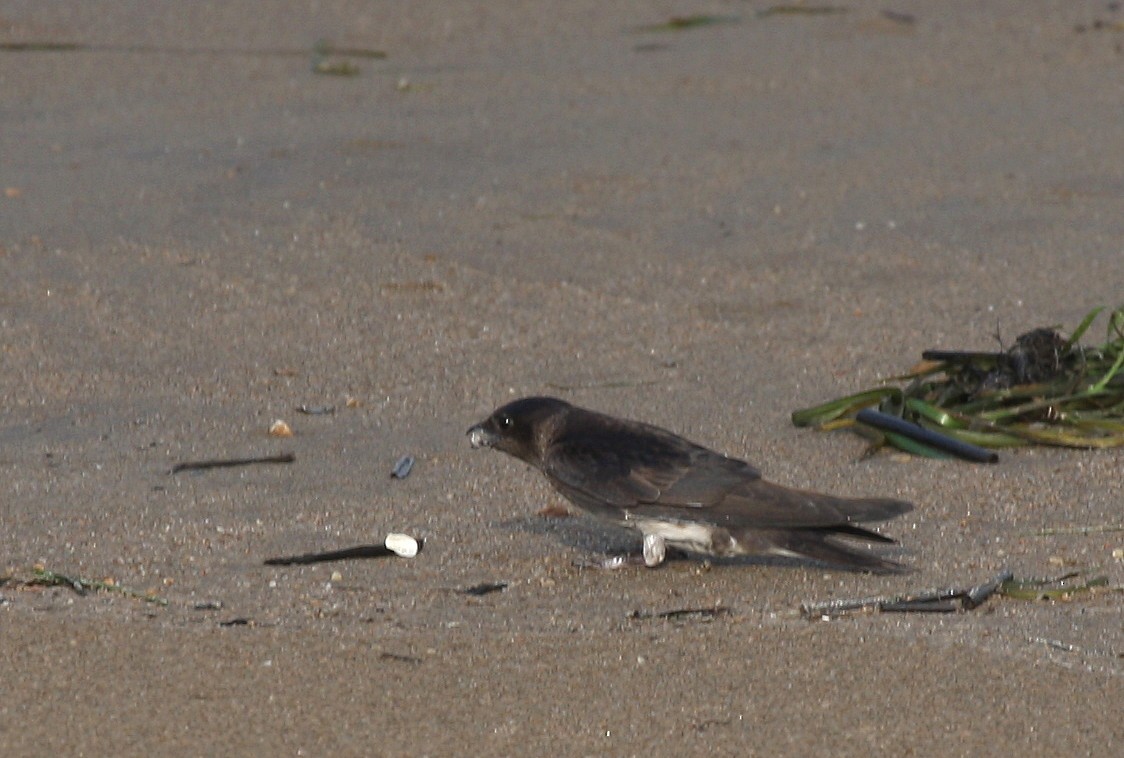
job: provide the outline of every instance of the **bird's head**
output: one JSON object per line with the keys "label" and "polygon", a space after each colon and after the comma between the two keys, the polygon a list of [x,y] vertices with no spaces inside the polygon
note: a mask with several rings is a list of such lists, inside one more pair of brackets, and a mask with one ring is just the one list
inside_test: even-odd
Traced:
{"label": "bird's head", "polygon": [[495,410],[489,417],[468,429],[467,434],[474,448],[491,447],[533,464],[537,464],[541,450],[541,441],[565,412],[572,407],[564,401],[548,397],[528,397],[511,402]]}

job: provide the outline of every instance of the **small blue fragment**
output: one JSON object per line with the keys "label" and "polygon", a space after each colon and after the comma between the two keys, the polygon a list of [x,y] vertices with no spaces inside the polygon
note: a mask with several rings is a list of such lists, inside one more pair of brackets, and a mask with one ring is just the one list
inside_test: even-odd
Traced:
{"label": "small blue fragment", "polygon": [[400,479],[406,478],[409,474],[414,464],[414,457],[407,455],[399,459],[394,466],[391,474],[393,478]]}

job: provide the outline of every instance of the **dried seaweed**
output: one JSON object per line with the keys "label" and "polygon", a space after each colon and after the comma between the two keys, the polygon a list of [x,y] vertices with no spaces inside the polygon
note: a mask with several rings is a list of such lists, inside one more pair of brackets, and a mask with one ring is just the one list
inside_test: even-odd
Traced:
{"label": "dried seaweed", "polygon": [[774,16],[822,16],[846,13],[848,9],[842,6],[818,5],[782,4],[774,5],[758,11],[755,15],[759,18],[766,18]]}
{"label": "dried seaweed", "polygon": [[109,53],[154,55],[257,57],[310,57],[310,69],[313,74],[347,77],[353,77],[361,74],[361,68],[350,59],[381,60],[388,56],[384,51],[366,48],[336,46],[326,40],[317,41],[310,50],[295,48],[207,47],[193,47],[170,45],[125,44],[121,45],[43,40],[32,40],[20,42],[0,42],[0,53]]}
{"label": "dried seaweed", "polygon": [[740,19],[736,16],[728,16],[705,14],[689,14],[691,15],[672,16],[665,22],[640,26],[635,30],[639,32],[660,32],[679,31],[713,25],[738,23]]}
{"label": "dried seaweed", "polygon": [[1106,576],[1095,576],[1077,584],[1073,581],[1083,576],[1082,572],[1072,572],[1053,578],[1016,578],[1010,571],[1004,570],[992,579],[974,586],[929,589],[899,594],[803,603],[800,608],[801,615],[807,618],[824,620],[858,612],[907,613],[950,613],[968,611],[978,608],[994,595],[1020,600],[1043,601],[1068,601],[1081,594],[1097,592],[1120,592],[1124,587],[1110,585]]}
{"label": "dried seaweed", "polygon": [[388,58],[385,51],[367,48],[335,46],[326,40],[318,40],[310,50],[295,48],[210,47],[206,46],[196,47],[169,45],[123,44],[106,44],[43,40],[0,42],[0,52],[17,53],[52,52],[79,52],[176,55],[242,56],[249,57],[304,57],[310,54],[314,57],[338,56],[342,57],[378,60]]}
{"label": "dried seaweed", "polygon": [[1015,599],[1037,601],[1047,600],[1054,601],[1070,601],[1076,595],[1096,591],[1120,591],[1120,587],[1110,586],[1107,576],[1096,576],[1077,584],[1071,581],[1082,576],[1082,572],[1072,572],[1058,577],[1039,579],[1035,578],[1023,579],[1010,578],[1003,582],[999,589],[1001,595]]}
{"label": "dried seaweed", "polygon": [[1096,525],[1088,525],[1049,527],[1041,529],[1033,534],[1033,536],[1081,535],[1097,534],[1115,532],[1124,532],[1124,524],[1098,524]]}
{"label": "dried seaweed", "polygon": [[1083,346],[1078,343],[1104,308],[1093,309],[1067,338],[1053,328],[1037,328],[1020,335],[1009,349],[993,352],[930,350],[923,352],[924,362],[904,375],[891,378],[884,385],[792,413],[793,424],[827,430],[849,427],[874,437],[876,448],[886,444],[923,456],[940,457],[950,453],[936,445],[919,443],[895,432],[876,429],[855,418],[861,410],[871,408],[952,440],[991,449],[1035,444],[1079,448],[1117,447],[1124,444],[1124,305],[1109,313],[1105,342],[1098,346]]}
{"label": "dried seaweed", "polygon": [[96,580],[78,576],[67,575],[49,570],[40,564],[33,567],[31,577],[26,579],[15,579],[11,577],[17,584],[24,586],[53,586],[66,587],[83,596],[92,591],[102,591],[120,594],[128,597],[163,606],[168,604],[168,600],[149,592],[139,592],[122,586],[112,579]]}

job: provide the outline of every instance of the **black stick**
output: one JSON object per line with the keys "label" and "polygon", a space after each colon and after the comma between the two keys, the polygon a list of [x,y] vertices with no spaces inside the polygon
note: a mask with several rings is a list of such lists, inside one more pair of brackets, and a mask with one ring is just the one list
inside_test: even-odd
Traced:
{"label": "black stick", "polygon": [[264,561],[264,565],[295,565],[337,561],[352,559],[377,558],[397,555],[383,544],[376,545],[364,545],[337,550],[315,553],[309,553],[293,556],[271,558]]}
{"label": "black stick", "polygon": [[997,361],[1008,357],[1006,353],[942,350],[932,349],[923,351],[922,358],[926,360],[962,363],[980,361]]}
{"label": "black stick", "polygon": [[486,582],[469,587],[461,590],[462,594],[477,596],[482,596],[505,590],[509,586],[507,582]]}
{"label": "black stick", "polygon": [[264,561],[264,565],[294,565],[357,559],[391,557],[412,557],[421,551],[425,541],[403,534],[392,534],[387,536],[383,544],[365,545],[336,550],[273,558]]}
{"label": "black stick", "polygon": [[946,613],[977,608],[1002,587],[1003,583],[1011,579],[1013,575],[1010,571],[1003,571],[990,581],[968,588],[933,589],[894,596],[878,596],[855,599],[844,599],[815,603],[805,603],[801,605],[801,613],[805,616],[833,616],[853,611],[872,610],[883,612],[933,612]]}
{"label": "black stick", "polygon": [[894,416],[867,408],[856,413],[856,420],[874,428],[894,432],[939,450],[973,462],[996,463],[1000,459],[996,452],[974,445],[956,439]]}
{"label": "black stick", "polygon": [[291,463],[295,461],[295,453],[286,453],[272,456],[231,459],[214,459],[201,461],[178,463],[170,471],[171,475],[187,470],[202,470],[215,468],[234,467],[259,464],[270,464]]}

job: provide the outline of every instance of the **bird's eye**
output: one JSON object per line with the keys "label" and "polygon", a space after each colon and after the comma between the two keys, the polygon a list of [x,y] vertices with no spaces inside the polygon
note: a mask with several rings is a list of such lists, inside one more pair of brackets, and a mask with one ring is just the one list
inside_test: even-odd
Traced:
{"label": "bird's eye", "polygon": [[513,420],[509,415],[503,414],[498,417],[497,422],[500,428],[506,430],[512,428],[514,424]]}

